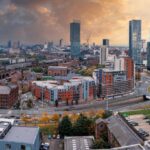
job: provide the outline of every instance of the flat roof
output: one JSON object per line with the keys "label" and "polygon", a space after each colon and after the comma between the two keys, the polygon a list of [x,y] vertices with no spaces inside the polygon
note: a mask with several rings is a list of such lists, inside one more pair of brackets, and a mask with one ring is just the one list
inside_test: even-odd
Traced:
{"label": "flat roof", "polygon": [[113,148],[110,150],[145,150],[143,146],[139,144],[135,145],[133,145],[121,147]]}
{"label": "flat roof", "polygon": [[90,150],[90,146],[92,145],[94,138],[93,136],[75,136],[73,137],[65,137],[64,142],[64,150]]}
{"label": "flat roof", "polygon": [[48,69],[68,69],[68,67],[60,66],[49,66]]}
{"label": "flat roof", "polygon": [[37,127],[26,127],[12,126],[10,130],[8,132],[3,139],[0,140],[1,141],[12,142],[17,143],[21,143],[34,144],[38,133],[39,133],[39,128]]}
{"label": "flat roof", "polygon": [[6,122],[11,123],[12,126],[14,124],[16,119],[10,119],[4,118],[0,118],[0,122]]}
{"label": "flat roof", "polygon": [[117,70],[105,68],[101,70],[105,71],[103,72],[114,72],[125,73],[127,71],[121,70]]}

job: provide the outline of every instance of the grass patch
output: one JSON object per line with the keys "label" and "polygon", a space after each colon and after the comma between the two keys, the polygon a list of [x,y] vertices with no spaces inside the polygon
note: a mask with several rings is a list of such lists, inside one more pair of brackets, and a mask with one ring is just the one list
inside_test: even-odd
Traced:
{"label": "grass patch", "polygon": [[127,112],[123,112],[122,115],[125,116],[136,115],[141,114],[146,115],[150,115],[150,109],[143,109],[141,110],[131,111]]}

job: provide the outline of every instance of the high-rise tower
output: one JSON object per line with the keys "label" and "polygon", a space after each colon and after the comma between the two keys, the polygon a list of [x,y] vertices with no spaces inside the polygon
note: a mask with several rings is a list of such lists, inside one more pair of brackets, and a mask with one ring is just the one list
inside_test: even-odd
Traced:
{"label": "high-rise tower", "polygon": [[71,49],[71,56],[74,57],[79,58],[80,56],[80,22],[78,21],[72,21],[74,22],[70,23],[70,35]]}
{"label": "high-rise tower", "polygon": [[150,70],[150,42],[148,42],[147,45],[147,69]]}
{"label": "high-rise tower", "polygon": [[129,56],[133,59],[135,64],[138,65],[142,64],[141,55],[141,51],[142,45],[141,40],[142,42],[141,37],[141,20],[131,20],[129,23]]}

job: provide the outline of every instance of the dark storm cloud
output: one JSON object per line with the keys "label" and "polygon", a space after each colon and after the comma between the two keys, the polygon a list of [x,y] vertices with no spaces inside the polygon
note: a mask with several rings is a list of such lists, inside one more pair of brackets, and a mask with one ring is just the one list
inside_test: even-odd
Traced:
{"label": "dark storm cloud", "polygon": [[52,40],[57,40],[63,38],[68,41],[69,35],[69,23],[74,19],[78,19],[81,21],[82,29],[82,38],[84,42],[90,34],[93,38],[93,39],[100,38],[106,34],[110,34],[111,35],[114,30],[118,27],[119,23],[125,19],[122,12],[123,6],[122,2],[119,0],[0,0],[0,37],[1,41],[5,41],[9,39],[16,40],[20,39],[21,41],[32,42],[42,42]]}

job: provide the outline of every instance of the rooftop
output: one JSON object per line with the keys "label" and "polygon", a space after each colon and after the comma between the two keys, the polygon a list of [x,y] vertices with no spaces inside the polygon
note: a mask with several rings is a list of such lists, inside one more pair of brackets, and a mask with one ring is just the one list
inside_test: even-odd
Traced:
{"label": "rooftop", "polygon": [[103,71],[106,72],[118,72],[123,73],[127,71],[123,71],[111,69],[104,68]]}
{"label": "rooftop", "polygon": [[0,139],[7,142],[12,142],[16,143],[15,142],[19,143],[23,143],[34,144],[36,137],[39,132],[39,128],[33,127],[26,127],[12,126],[12,127],[8,132],[3,139]]}
{"label": "rooftop", "polygon": [[48,69],[68,69],[68,67],[60,66],[49,66]]}
{"label": "rooftop", "polygon": [[119,148],[120,147],[115,148],[110,149],[112,150],[145,150],[144,147],[139,144],[135,144],[137,145],[124,146]]}
{"label": "rooftop", "polygon": [[92,145],[94,138],[93,136],[76,136],[74,137],[65,137],[64,144],[64,150],[90,150],[90,146]]}
{"label": "rooftop", "polygon": [[46,87],[49,89],[67,89],[68,87],[77,86],[84,82],[85,81],[93,82],[92,81],[94,82],[94,79],[91,77],[85,77],[79,76],[81,77],[74,77],[70,80],[68,82],[64,82],[64,83],[63,85],[57,84],[59,83],[55,80],[40,81],[33,81],[32,84],[36,84],[36,86],[43,87],[43,88]]}
{"label": "rooftop", "polygon": [[125,146],[137,144],[142,144],[143,142],[143,140],[134,132],[122,118],[118,115],[114,115],[107,119],[108,123],[108,127],[110,131],[115,137],[121,146]]}
{"label": "rooftop", "polygon": [[4,86],[0,85],[0,94],[8,94],[12,91],[10,90],[17,87],[18,86],[14,84],[12,84]]}

